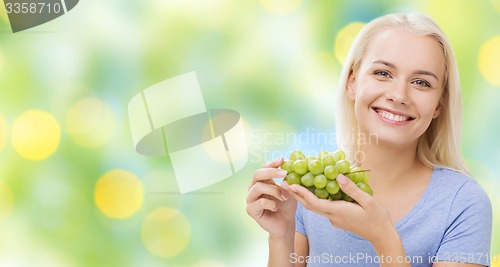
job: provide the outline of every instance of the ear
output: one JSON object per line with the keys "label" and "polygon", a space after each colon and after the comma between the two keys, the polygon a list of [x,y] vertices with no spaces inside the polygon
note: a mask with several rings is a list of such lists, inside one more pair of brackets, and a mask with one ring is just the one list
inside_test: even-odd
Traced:
{"label": "ear", "polygon": [[354,101],[355,99],[355,78],[356,80],[355,74],[351,68],[351,70],[349,74],[346,86],[347,94],[350,99]]}
{"label": "ear", "polygon": [[441,109],[441,105],[438,105],[438,106],[435,111],[433,115],[433,119],[437,118],[440,114]]}
{"label": "ear", "polygon": [[442,109],[444,99],[442,96],[441,99],[439,101],[438,105],[435,110],[433,115],[433,119],[437,118],[440,114]]}

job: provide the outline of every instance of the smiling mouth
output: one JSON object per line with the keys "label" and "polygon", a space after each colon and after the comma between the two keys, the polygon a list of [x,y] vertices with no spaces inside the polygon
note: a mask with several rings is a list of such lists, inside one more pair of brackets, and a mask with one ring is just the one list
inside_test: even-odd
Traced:
{"label": "smiling mouth", "polygon": [[371,108],[376,112],[382,117],[388,120],[397,122],[410,121],[416,119],[413,117],[400,114],[395,114],[389,111],[383,109],[377,108]]}

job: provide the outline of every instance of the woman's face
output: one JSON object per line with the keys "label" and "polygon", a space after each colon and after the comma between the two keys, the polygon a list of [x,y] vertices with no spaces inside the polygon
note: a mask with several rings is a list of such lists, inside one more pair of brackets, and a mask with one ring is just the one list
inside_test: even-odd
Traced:
{"label": "woman's face", "polygon": [[391,28],[376,35],[369,44],[368,49],[357,72],[350,75],[347,85],[348,95],[355,103],[355,114],[362,134],[373,135],[377,136],[379,142],[384,142],[401,145],[416,142],[429,126],[433,118],[438,117],[440,110],[440,101],[443,91],[445,64],[442,49],[438,42],[431,37],[414,34],[403,28]]}

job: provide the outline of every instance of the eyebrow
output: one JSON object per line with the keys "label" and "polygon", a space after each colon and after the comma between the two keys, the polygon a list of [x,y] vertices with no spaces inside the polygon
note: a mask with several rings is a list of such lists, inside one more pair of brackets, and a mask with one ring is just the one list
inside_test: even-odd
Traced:
{"label": "eyebrow", "polygon": [[[437,80],[439,80],[437,76],[432,72],[424,70],[417,70],[412,73],[414,74],[427,75],[433,77]],[[397,69],[397,67],[392,63],[382,60],[377,60],[372,62],[374,64],[381,64],[387,66],[391,68]]]}

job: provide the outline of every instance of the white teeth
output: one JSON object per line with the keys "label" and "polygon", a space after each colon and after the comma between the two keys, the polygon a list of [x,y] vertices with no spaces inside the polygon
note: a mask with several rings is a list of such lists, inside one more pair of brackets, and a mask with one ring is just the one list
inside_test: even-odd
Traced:
{"label": "white teeth", "polygon": [[394,114],[384,110],[378,109],[377,108],[376,112],[383,117],[389,120],[394,121],[400,122],[402,121],[406,121],[410,119],[410,117],[399,115]]}

